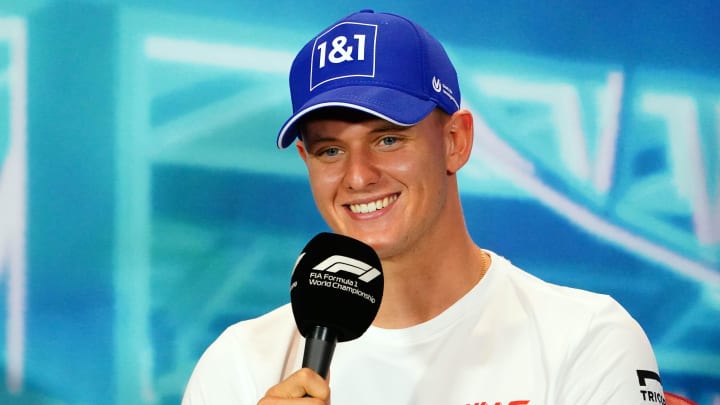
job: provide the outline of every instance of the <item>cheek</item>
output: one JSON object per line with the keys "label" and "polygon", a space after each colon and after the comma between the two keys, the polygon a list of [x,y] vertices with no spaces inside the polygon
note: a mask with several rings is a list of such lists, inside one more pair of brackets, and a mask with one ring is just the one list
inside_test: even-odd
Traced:
{"label": "cheek", "polygon": [[308,176],[312,193],[320,209],[322,209],[322,202],[332,198],[337,192],[339,185],[339,177],[326,167],[315,167],[312,165],[308,165]]}
{"label": "cheek", "polygon": [[[440,203],[447,187],[448,175],[445,158],[443,154],[437,151],[427,151],[427,153],[421,154],[422,158],[409,161],[397,167],[398,173],[402,172],[401,176],[409,182],[413,184],[418,197],[423,204],[429,204]],[[428,206],[424,209],[430,209]]]}
{"label": "cheek", "polygon": [[419,153],[416,151],[406,156],[397,156],[387,162],[384,167],[390,172],[409,181],[416,182],[425,180],[429,177],[446,174],[445,160],[442,153],[430,150],[426,150]]}

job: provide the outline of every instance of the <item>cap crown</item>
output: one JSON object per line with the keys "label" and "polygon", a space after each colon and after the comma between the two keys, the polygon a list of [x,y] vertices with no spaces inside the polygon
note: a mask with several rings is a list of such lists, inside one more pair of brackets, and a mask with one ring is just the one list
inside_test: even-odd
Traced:
{"label": "cap crown", "polygon": [[451,114],[459,109],[460,95],[456,72],[441,44],[421,27],[406,18],[391,14],[362,11],[343,18],[323,31],[304,46],[295,58],[290,71],[290,85],[293,115],[282,128],[278,138],[278,146],[285,147],[291,144],[298,132],[294,127],[295,122],[307,112],[327,106],[343,106],[362,110],[401,125],[414,125],[437,106]]}

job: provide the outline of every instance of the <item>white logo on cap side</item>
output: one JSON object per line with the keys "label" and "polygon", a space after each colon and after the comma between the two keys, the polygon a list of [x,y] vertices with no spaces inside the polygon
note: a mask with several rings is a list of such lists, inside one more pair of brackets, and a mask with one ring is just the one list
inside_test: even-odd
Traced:
{"label": "white logo on cap side", "polygon": [[442,80],[434,75],[432,79],[432,84],[433,90],[437,93],[442,93],[451,100],[458,109],[460,108],[459,104],[455,98],[452,89],[441,81]]}
{"label": "white logo on cap side", "polygon": [[442,84],[440,79],[434,76],[433,75],[432,82],[432,86],[435,92],[440,93],[442,90]]}

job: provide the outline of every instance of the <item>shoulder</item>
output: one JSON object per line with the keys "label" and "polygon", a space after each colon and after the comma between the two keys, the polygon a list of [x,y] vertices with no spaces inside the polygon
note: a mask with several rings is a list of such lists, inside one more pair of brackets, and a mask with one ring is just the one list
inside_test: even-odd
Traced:
{"label": "shoulder", "polygon": [[[618,302],[608,295],[548,283],[514,266],[502,258],[498,258],[496,286],[504,298],[497,298],[505,305],[510,306],[517,314],[515,322],[522,325],[530,335],[536,336],[543,344],[542,350],[555,364],[558,380],[566,382],[557,388],[559,397],[569,399],[568,403],[641,403],[642,392],[652,388],[638,385],[638,376],[643,373],[657,375],[658,370],[651,344],[641,326]],[[656,392],[662,392],[662,386],[652,387]]]}
{"label": "shoulder", "polygon": [[553,323],[555,327],[560,327],[564,324],[575,327],[593,322],[598,323],[616,323],[626,326],[634,326],[638,324],[623,307],[611,296],[571,287],[564,286],[547,282],[517,267],[501,256],[493,255],[494,267],[497,278],[496,287],[506,296],[517,302],[526,314],[534,316],[545,322]]}
{"label": "shoulder", "polygon": [[[223,331],[206,349],[195,366],[185,391],[185,397],[189,403],[211,403],[215,404],[236,403],[253,403],[271,386],[279,382],[284,369],[287,354],[295,343],[296,328],[290,305],[286,304],[259,317],[235,323]],[[207,401],[206,395],[211,395],[213,400]],[[205,400],[192,400],[197,397]]]}
{"label": "shoulder", "polygon": [[294,318],[290,304],[286,304],[277,308],[258,317],[238,322],[228,327],[220,337],[227,336],[228,339],[254,339],[259,338],[264,340],[265,337],[277,335],[278,332],[294,330],[295,328]]}
{"label": "shoulder", "polygon": [[510,322],[531,330],[555,349],[572,357],[571,350],[583,351],[591,348],[600,352],[621,352],[635,351],[643,362],[650,362],[647,367],[654,366],[654,358],[650,344],[641,326],[617,301],[608,295],[554,284],[546,282],[516,267],[504,258],[495,256],[493,291],[495,305],[505,307],[503,312],[510,315]]}
{"label": "shoulder", "polygon": [[224,358],[243,357],[245,361],[258,357],[267,359],[272,357],[274,353],[278,353],[280,348],[288,345],[296,329],[295,323],[290,305],[286,304],[258,317],[238,322],[228,327],[208,348],[206,352],[214,352]]}

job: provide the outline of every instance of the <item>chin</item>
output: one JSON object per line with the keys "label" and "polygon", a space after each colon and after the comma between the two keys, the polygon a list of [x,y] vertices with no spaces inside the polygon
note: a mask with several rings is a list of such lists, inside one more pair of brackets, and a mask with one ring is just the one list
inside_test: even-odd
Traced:
{"label": "chin", "polygon": [[380,258],[381,260],[386,258],[394,254],[394,251],[397,245],[386,240],[380,239],[367,240],[361,239],[367,244],[373,248]]}
{"label": "chin", "polygon": [[361,241],[369,245],[376,250],[382,247],[385,242],[380,238],[369,233],[355,230],[350,230],[347,232],[341,232],[344,234],[351,237]]}
{"label": "chin", "polygon": [[355,229],[347,229],[338,233],[354,238],[363,242],[373,248],[381,259],[385,256],[391,254],[398,244],[387,232],[371,232]]}

